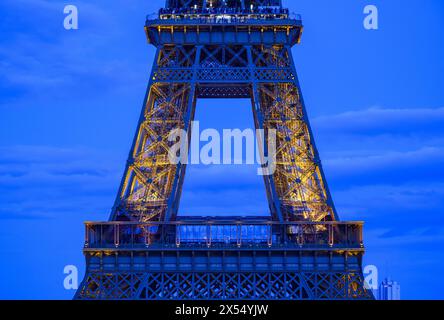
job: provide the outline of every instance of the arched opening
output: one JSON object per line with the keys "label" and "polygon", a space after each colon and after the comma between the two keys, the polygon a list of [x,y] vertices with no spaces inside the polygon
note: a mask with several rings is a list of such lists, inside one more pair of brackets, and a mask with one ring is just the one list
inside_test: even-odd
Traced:
{"label": "arched opening", "polygon": [[[190,147],[190,161],[187,168],[178,216],[210,216],[214,217],[251,216],[270,217],[263,176],[258,174],[259,164],[257,153],[256,134],[251,103],[249,99],[200,99],[197,104],[193,132]],[[235,151],[235,141],[231,140],[231,152],[227,152],[228,148],[227,130],[249,133],[254,135],[252,147],[250,136],[245,135],[242,144],[242,155]],[[217,154],[213,154],[214,148],[209,149],[208,145],[216,146],[218,143],[220,147],[219,162]],[[213,136],[219,134],[219,141],[214,141]],[[253,146],[254,152],[253,160],[251,158]]]}

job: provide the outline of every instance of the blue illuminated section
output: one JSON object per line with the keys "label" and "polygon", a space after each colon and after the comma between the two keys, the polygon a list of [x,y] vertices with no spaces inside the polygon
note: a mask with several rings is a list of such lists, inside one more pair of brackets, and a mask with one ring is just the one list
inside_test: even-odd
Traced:
{"label": "blue illuminated section", "polygon": [[282,0],[167,0],[165,8],[176,9],[200,9],[204,8],[211,9],[225,8],[238,9],[251,9],[268,7],[269,8],[278,8],[282,6]]}
{"label": "blue illuminated section", "polygon": [[289,13],[288,9],[282,7],[282,4],[280,0],[206,0],[175,0],[171,1],[167,1],[166,7],[159,10],[159,15],[161,19],[183,19],[210,16],[215,16],[222,15],[227,16],[249,16],[254,15],[254,19],[277,19],[287,17]]}
{"label": "blue illuminated section", "polygon": [[177,227],[178,240],[183,243],[203,243],[207,242],[225,244],[237,244],[240,238],[244,243],[263,244],[268,243],[272,237],[272,230],[271,226],[263,225],[213,225],[209,226],[203,225],[185,225]]}
{"label": "blue illuminated section", "polygon": [[223,247],[230,248],[248,248],[252,246],[267,248],[286,246],[288,247],[328,249],[346,248],[363,249],[362,234],[362,222],[322,222],[316,223],[306,222],[281,224],[268,221],[250,221],[246,222],[232,221],[225,221],[184,221],[172,223],[142,223],[120,222],[86,223],[85,244],[85,249],[112,248],[140,249],[150,247],[174,247],[181,248],[194,247],[219,248]]}

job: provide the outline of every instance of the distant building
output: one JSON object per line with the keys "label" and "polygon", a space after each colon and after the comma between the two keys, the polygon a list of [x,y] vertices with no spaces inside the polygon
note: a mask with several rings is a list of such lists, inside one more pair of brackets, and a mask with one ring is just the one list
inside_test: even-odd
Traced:
{"label": "distant building", "polygon": [[379,300],[401,300],[400,291],[400,285],[395,281],[390,280],[392,279],[386,279],[380,284],[379,289]]}

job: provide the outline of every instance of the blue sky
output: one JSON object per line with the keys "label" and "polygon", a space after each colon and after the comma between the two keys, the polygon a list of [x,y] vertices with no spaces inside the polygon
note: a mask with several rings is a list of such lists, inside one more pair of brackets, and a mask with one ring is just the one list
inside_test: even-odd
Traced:
{"label": "blue sky", "polygon": [[[69,1],[79,7],[79,31],[66,31],[63,27],[65,1],[35,0],[5,0],[0,3],[0,167],[0,298],[71,298],[74,292],[63,289],[63,267],[69,264],[78,265],[81,275],[85,267],[82,254],[83,220],[107,220],[118,187],[141,107],[154,52],[146,43],[143,28],[145,15],[154,12],[163,5],[163,0],[104,1]],[[302,14],[305,27],[301,45],[293,51],[308,111],[329,184],[342,220],[366,220],[366,263],[378,266],[381,278],[389,275],[401,283],[403,298],[436,299],[443,298],[444,195],[443,169],[444,159],[444,44],[442,40],[444,25],[444,3],[439,0],[353,0],[299,0],[284,1],[291,10]],[[181,213],[208,213],[265,214],[266,203],[264,187],[252,168],[195,166],[189,169],[185,184]],[[248,101],[204,101],[198,103],[197,116],[203,127],[230,128],[250,128],[253,124]],[[378,5],[380,17],[379,31],[368,31],[363,28],[363,7],[368,4]]]}

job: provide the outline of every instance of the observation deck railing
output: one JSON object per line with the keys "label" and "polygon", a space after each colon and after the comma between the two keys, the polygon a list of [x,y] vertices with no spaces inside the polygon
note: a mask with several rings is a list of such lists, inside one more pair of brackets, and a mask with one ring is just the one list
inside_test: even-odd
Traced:
{"label": "observation deck railing", "polygon": [[259,25],[269,23],[275,23],[280,20],[285,21],[290,21],[294,23],[302,25],[302,20],[299,14],[290,13],[287,9],[279,9],[245,10],[225,8],[220,8],[218,9],[184,9],[180,10],[176,9],[161,9],[159,14],[151,14],[146,16],[147,24],[179,24],[231,24],[235,25],[242,24],[255,24]]}
{"label": "observation deck railing", "polygon": [[264,7],[260,8],[248,9],[222,7],[222,8],[166,8],[161,8],[159,11],[159,16],[172,14],[183,15],[188,15],[192,14],[205,15],[230,14],[235,15],[246,15],[250,14],[259,15],[287,15],[290,13],[288,9],[284,8],[274,7]]}
{"label": "observation deck railing", "polygon": [[123,249],[134,250],[148,248],[179,248],[183,249],[192,248],[212,248],[217,249],[256,248],[261,249],[276,248],[335,249],[363,249],[362,231],[364,223],[358,222],[321,222],[317,223],[305,222],[286,223],[282,224],[269,221],[265,222],[241,222],[207,221],[202,222],[190,221],[179,221],[181,222],[163,223],[101,222],[99,223],[85,222],[86,231],[85,238],[85,249]]}

